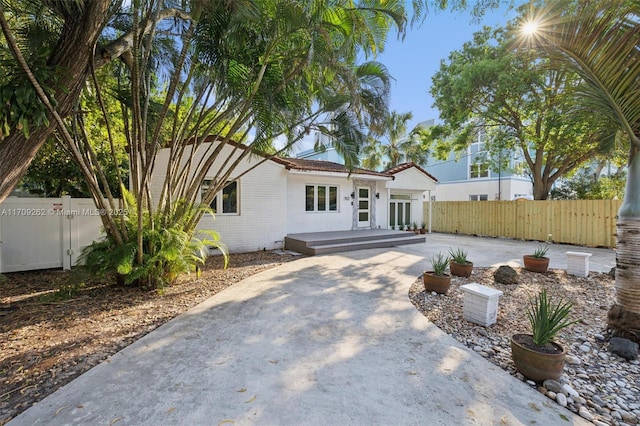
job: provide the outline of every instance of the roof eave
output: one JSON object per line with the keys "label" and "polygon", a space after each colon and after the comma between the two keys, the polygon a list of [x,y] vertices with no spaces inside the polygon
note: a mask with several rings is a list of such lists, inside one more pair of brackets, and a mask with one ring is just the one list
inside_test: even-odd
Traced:
{"label": "roof eave", "polygon": [[366,180],[390,181],[394,180],[394,176],[387,176],[368,174],[359,173],[353,172],[354,173],[341,172],[323,171],[303,169],[299,169],[288,167],[287,168],[291,174],[304,175],[310,175],[331,177],[344,178],[354,178]]}

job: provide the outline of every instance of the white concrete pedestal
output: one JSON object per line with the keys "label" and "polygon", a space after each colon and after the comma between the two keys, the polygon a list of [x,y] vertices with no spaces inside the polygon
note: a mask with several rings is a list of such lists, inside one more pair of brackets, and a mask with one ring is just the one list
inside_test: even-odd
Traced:
{"label": "white concrete pedestal", "polygon": [[503,293],[502,291],[475,283],[470,283],[460,287],[464,293],[463,316],[465,320],[485,326],[489,326],[495,323],[497,319],[498,305],[499,298]]}
{"label": "white concrete pedestal", "polygon": [[578,252],[566,251],[567,259],[567,273],[576,276],[583,277],[587,277],[589,273],[589,258],[593,255],[590,253]]}

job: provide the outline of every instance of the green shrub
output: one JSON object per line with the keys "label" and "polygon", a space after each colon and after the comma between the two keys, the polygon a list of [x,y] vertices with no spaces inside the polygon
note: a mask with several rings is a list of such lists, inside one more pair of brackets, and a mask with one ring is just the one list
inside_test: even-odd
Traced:
{"label": "green shrub", "polygon": [[227,258],[226,248],[219,240],[219,234],[209,230],[189,231],[188,223],[202,210],[213,213],[208,206],[191,206],[183,202],[178,202],[170,215],[156,213],[152,222],[149,217],[149,213],[145,212],[141,233],[143,250],[142,262],[138,262],[138,248],[137,233],[138,221],[135,208],[129,208],[130,215],[117,218],[126,229],[130,239],[119,245],[109,234],[104,239],[84,248],[79,260],[90,273],[100,276],[113,272],[117,273],[125,285],[136,285],[145,288],[161,289],[174,282],[180,274],[196,270],[197,265],[205,263],[209,246],[221,249],[225,258],[225,267]]}

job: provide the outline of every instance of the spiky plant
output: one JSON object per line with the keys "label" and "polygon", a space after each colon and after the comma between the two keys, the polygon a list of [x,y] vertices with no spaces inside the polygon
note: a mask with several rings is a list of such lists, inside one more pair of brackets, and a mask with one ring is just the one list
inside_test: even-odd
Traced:
{"label": "spiky plant", "polygon": [[572,308],[572,304],[561,300],[554,304],[551,298],[547,296],[546,289],[543,289],[538,296],[530,301],[530,305],[527,314],[532,330],[533,342],[537,345],[544,346],[553,341],[559,331],[579,321],[570,321],[568,317]]}
{"label": "spiky plant", "polygon": [[432,268],[436,276],[441,276],[445,275],[446,268],[449,262],[449,257],[445,257],[441,252],[439,252],[431,258],[431,262]]}

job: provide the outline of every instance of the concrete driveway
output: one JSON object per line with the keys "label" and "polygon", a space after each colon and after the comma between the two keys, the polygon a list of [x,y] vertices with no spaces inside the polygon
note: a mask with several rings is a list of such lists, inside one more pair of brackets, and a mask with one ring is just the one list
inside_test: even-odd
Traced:
{"label": "concrete driveway", "polygon": [[[391,249],[377,249],[299,259],[254,276],[236,284],[142,338],[15,418],[10,425],[61,424],[122,425],[140,424],[159,425],[316,425],[336,424],[371,425],[523,425],[588,424],[449,337],[419,314],[407,298],[408,289],[428,263],[424,258],[450,246],[465,245],[478,266],[516,260],[529,243],[430,234],[424,244]],[[606,269],[613,258],[611,250],[595,254],[593,261]]]}

